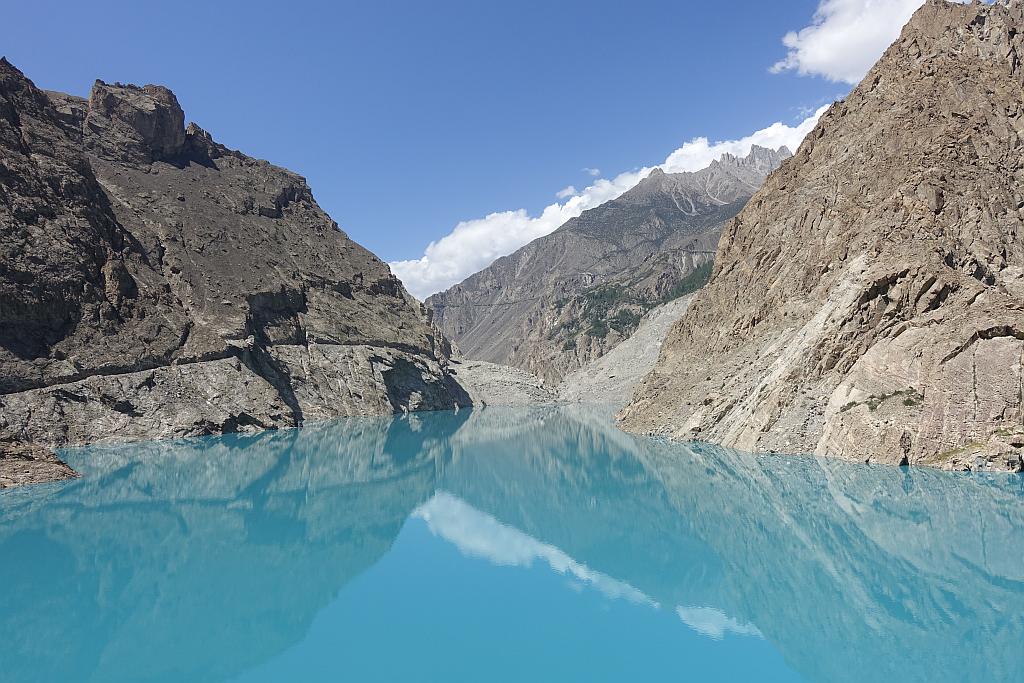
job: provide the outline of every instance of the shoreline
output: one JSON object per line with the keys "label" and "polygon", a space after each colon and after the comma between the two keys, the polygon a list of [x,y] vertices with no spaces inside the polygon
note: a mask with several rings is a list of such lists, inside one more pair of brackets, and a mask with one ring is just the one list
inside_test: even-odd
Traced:
{"label": "shoreline", "polygon": [[0,435],[0,490],[30,485],[62,481],[78,478],[80,474],[63,461],[50,449],[36,444],[21,442],[8,435]]}

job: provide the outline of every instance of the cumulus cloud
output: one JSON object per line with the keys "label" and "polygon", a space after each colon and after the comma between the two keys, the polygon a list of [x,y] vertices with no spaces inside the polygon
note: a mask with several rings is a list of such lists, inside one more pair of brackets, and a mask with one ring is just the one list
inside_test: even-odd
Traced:
{"label": "cumulus cloud", "polygon": [[763,638],[763,634],[752,624],[742,623],[728,616],[719,609],[707,607],[687,607],[679,606],[676,611],[680,619],[688,626],[698,632],[715,640],[722,640],[726,634]]}
{"label": "cumulus cloud", "polygon": [[[902,28],[920,6],[924,4],[924,0],[821,0],[809,26],[785,35],[782,41],[788,50],[786,57],[770,67],[773,73],[794,71],[802,75],[818,75],[833,81],[857,84],[883,53],[898,37]],[[963,2],[970,0],[953,0]]]}
{"label": "cumulus cloud", "polygon": [[695,138],[674,151],[660,164],[619,174],[611,179],[597,178],[584,189],[559,198],[565,201],[548,205],[536,216],[523,209],[496,212],[483,217],[458,223],[450,233],[428,245],[420,259],[393,262],[389,264],[411,293],[421,299],[451,286],[489,265],[497,258],[509,254],[533,240],[550,233],[568,220],[587,210],[617,197],[634,186],[657,166],[667,173],[701,170],[726,153],[745,157],[752,145],[775,148],[786,146],[793,152],[829,105],[820,108],[797,125],[793,126],[778,122],[739,139],[712,143],[705,137]]}
{"label": "cumulus cloud", "polygon": [[633,586],[596,571],[575,560],[557,547],[544,543],[476,509],[461,499],[442,491],[414,511],[412,516],[424,520],[433,534],[454,544],[465,557],[484,559],[497,566],[530,568],[535,562],[547,564],[551,569],[576,581],[578,586],[589,586],[610,599],[623,599],[636,604],[644,604],[657,608],[658,604]]}
{"label": "cumulus cloud", "polygon": [[601,171],[597,168],[585,167],[581,170],[592,177],[596,177],[600,175]]}
{"label": "cumulus cloud", "polygon": [[560,199],[564,199],[573,196],[577,194],[577,190],[574,185],[570,185],[556,193],[556,197]]}

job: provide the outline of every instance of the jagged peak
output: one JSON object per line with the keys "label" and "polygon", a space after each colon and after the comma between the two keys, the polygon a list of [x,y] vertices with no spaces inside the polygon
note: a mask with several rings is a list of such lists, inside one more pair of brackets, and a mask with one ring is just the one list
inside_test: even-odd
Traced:
{"label": "jagged peak", "polygon": [[[1024,3],[1020,0],[995,0],[991,4],[977,0],[967,3],[944,0],[928,0],[914,14],[904,28],[897,46],[901,43],[910,44],[916,41],[921,52],[931,52],[938,48],[953,49],[965,45],[968,38],[972,37],[984,43],[1005,45],[1024,18]],[[991,19],[999,20],[993,23]]]}
{"label": "jagged peak", "polygon": [[0,77],[7,79],[11,79],[29,82],[29,80],[19,68],[13,64],[4,56],[0,56]]}
{"label": "jagged peak", "polygon": [[786,145],[775,149],[753,144],[746,156],[742,157],[726,152],[719,159],[712,163],[712,167],[717,165],[738,168],[754,168],[767,172],[773,170],[786,159],[793,155]]}
{"label": "jagged peak", "polygon": [[746,156],[741,157],[727,152],[700,170],[668,173],[662,167],[655,167],[631,190],[626,194],[629,196],[650,191],[661,191],[667,183],[679,181],[684,182],[684,177],[701,176],[716,169],[730,169],[725,171],[733,176],[737,170],[744,173],[754,172],[763,176],[774,170],[786,159],[793,155],[785,145],[775,150],[757,145],[752,145]]}
{"label": "jagged peak", "polygon": [[149,84],[142,86],[118,83],[109,84],[97,78],[89,94],[86,124],[89,128],[107,133],[94,137],[100,143],[95,149],[101,155],[120,160],[146,162],[161,159],[174,159],[181,154],[186,140],[183,110],[173,92],[165,86]]}

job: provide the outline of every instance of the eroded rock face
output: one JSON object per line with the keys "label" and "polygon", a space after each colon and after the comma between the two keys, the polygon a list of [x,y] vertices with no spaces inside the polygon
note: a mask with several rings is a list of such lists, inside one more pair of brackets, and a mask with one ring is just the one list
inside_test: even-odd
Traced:
{"label": "eroded rock face", "polygon": [[776,151],[755,146],[747,157],[724,156],[699,172],[667,174],[657,169],[624,195],[586,212],[448,290],[427,299],[439,327],[468,358],[515,366],[541,376],[549,385],[556,385],[566,374],[601,356],[633,333],[645,311],[698,287],[706,278],[723,223],[735,216],[772,170],[791,154],[784,148]]}
{"label": "eroded rock face", "polygon": [[667,338],[659,361],[621,417],[628,429],[710,441],[747,450],[809,451],[851,459],[970,468],[1019,469],[1022,425],[1021,364],[1024,347],[1024,92],[1024,6],[965,4],[928,0],[875,67],[845,101],[834,104],[807,139],[722,234],[712,280]]}
{"label": "eroded rock face", "polygon": [[118,84],[110,85],[97,80],[90,94],[84,120],[87,144],[90,150],[105,158],[140,163],[178,159],[186,142],[184,113],[173,93],[163,86],[149,85],[142,87]]}
{"label": "eroded rock face", "polygon": [[0,432],[0,489],[39,483],[65,480],[75,478],[79,476],[74,470],[54,454],[50,449],[31,444],[26,444],[9,432]]}
{"label": "eroded rock face", "polygon": [[52,445],[192,435],[296,425],[307,419],[453,407],[469,400],[446,371],[448,348],[427,321],[426,313],[378,258],[351,241],[315,202],[303,177],[223,147],[194,123],[185,129],[183,112],[172,92],[162,87],[95,84],[89,99],[40,91],[7,61],[0,61],[0,250],[0,427],[29,442]]}

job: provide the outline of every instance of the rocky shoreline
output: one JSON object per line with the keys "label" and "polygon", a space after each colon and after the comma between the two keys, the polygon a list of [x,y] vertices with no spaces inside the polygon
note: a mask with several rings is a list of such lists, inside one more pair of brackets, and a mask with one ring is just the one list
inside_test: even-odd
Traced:
{"label": "rocky shoreline", "polygon": [[51,450],[45,447],[20,441],[9,434],[0,434],[0,489],[12,488],[25,485],[59,481],[77,478],[79,474],[64,462]]}

